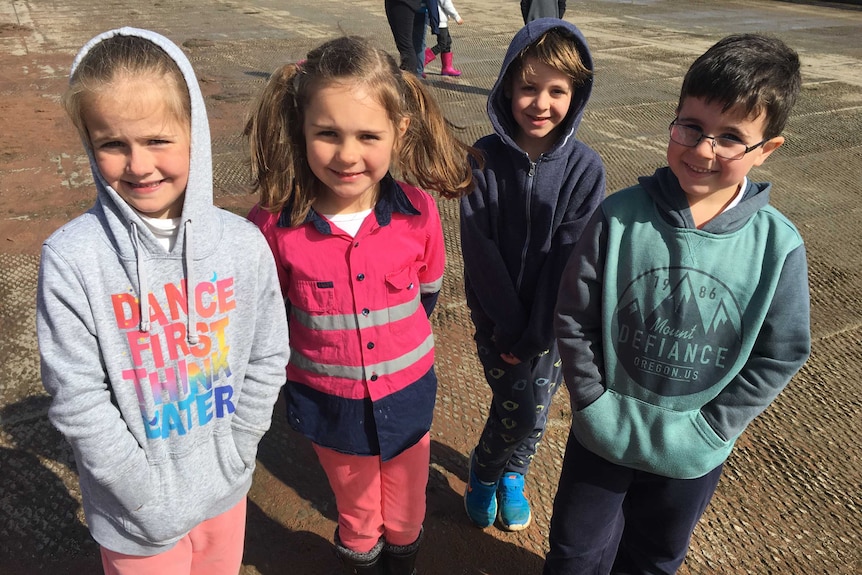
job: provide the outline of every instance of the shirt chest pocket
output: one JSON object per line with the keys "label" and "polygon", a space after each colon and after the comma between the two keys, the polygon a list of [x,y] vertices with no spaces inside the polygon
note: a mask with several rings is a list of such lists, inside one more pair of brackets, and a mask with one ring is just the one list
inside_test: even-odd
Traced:
{"label": "shirt chest pocket", "polygon": [[330,281],[301,280],[296,282],[295,287],[295,296],[290,298],[291,304],[299,309],[311,314],[330,313],[334,312],[336,308],[336,303],[334,283]]}
{"label": "shirt chest pocket", "polygon": [[420,285],[417,271],[411,265],[386,275],[385,280],[387,291],[387,301],[390,329],[395,333],[400,333],[409,328],[412,322],[406,320],[414,315],[420,304]]}

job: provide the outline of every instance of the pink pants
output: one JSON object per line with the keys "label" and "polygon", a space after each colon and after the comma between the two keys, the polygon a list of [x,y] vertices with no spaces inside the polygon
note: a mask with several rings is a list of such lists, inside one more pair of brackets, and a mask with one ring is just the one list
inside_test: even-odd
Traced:
{"label": "pink pants", "polygon": [[245,532],[247,499],[243,498],[237,505],[222,514],[198,524],[171,549],[155,556],[135,556],[118,553],[101,547],[102,562],[105,575],[237,575],[241,567]]}
{"label": "pink pants", "polygon": [[428,480],[430,457],[430,436],[426,433],[419,442],[389,461],[382,462],[380,456],[361,456],[344,454],[315,444],[314,448],[335,495],[338,512],[338,532],[342,545],[361,554],[370,551],[383,536],[390,545],[401,546],[410,545],[419,537],[426,512],[426,489]]}

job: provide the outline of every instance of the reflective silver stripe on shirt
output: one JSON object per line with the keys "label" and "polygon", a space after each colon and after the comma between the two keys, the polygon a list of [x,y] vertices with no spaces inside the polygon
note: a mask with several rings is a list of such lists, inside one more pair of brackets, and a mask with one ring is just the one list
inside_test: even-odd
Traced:
{"label": "reflective silver stripe on shirt", "polygon": [[427,283],[422,283],[420,288],[422,294],[426,294],[439,292],[442,288],[443,280],[442,276],[435,281]]}
{"label": "reflective silver stripe on shirt", "polygon": [[365,379],[363,374],[390,375],[407,368],[416,363],[434,348],[434,337],[432,333],[418,346],[409,352],[399,357],[386,361],[365,366],[348,366],[329,364],[322,364],[311,360],[302,354],[300,350],[291,347],[290,363],[303,370],[312,373],[329,377],[336,377],[357,380]]}
{"label": "reflective silver stripe on shirt", "polygon": [[367,316],[360,313],[355,314],[311,315],[295,306],[291,310],[291,316],[305,327],[311,330],[322,331],[362,329],[380,326],[407,318],[413,315],[420,306],[420,294],[418,289],[416,295],[411,301],[391,307],[379,310],[370,310]]}

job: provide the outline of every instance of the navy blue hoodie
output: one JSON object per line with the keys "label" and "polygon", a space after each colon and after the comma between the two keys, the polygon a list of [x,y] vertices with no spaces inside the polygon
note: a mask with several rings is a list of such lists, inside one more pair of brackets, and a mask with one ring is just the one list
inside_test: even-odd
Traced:
{"label": "navy blue hoodie", "polygon": [[475,145],[485,156],[485,168],[473,170],[477,189],[461,199],[461,239],[467,301],[476,330],[493,336],[500,352],[512,354],[526,362],[554,345],[553,312],[562,271],[589,218],[604,197],[606,171],[597,153],[575,137],[592,89],[592,78],[576,89],[572,96],[569,112],[560,130],[554,132],[559,140],[534,162],[515,142],[519,129],[511,110],[511,99],[504,93],[506,72],[522,51],[551,29],[560,28],[571,34],[584,65],[592,71],[593,62],[584,37],[573,24],[554,18],[542,18],[527,24],[515,36],[509,46],[498,78],[489,96],[487,107],[488,115],[495,132],[478,140]]}

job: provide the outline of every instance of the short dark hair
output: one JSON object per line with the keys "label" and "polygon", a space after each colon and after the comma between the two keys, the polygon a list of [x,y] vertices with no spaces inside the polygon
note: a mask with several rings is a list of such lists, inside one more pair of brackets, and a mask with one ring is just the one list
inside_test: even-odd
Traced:
{"label": "short dark hair", "polygon": [[677,112],[687,97],[703,98],[706,102],[720,102],[725,112],[736,107],[748,117],[756,117],[765,112],[764,138],[773,138],[782,132],[801,88],[800,62],[797,53],[777,38],[759,34],[738,34],[725,37],[710,48],[692,64],[684,78],[680,94]]}

